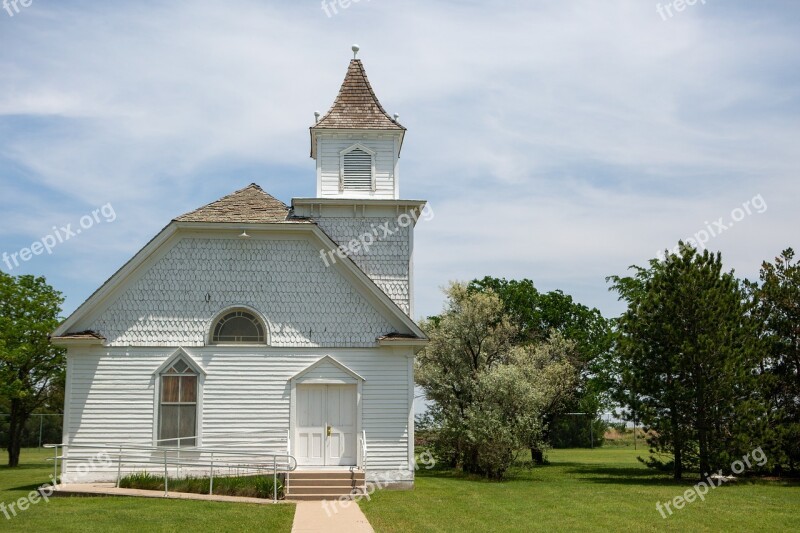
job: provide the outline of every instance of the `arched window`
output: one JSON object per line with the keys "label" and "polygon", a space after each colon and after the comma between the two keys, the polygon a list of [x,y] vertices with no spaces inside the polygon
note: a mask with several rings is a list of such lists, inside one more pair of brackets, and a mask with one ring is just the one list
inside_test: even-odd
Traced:
{"label": "arched window", "polygon": [[223,315],[214,325],[212,337],[212,342],[222,344],[261,344],[265,343],[265,339],[264,328],[260,320],[252,313],[246,310],[234,310]]}

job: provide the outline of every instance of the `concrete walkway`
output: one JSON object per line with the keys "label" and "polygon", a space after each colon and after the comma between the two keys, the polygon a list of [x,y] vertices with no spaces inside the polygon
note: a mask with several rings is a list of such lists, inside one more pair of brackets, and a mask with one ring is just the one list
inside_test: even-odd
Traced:
{"label": "concrete walkway", "polygon": [[320,501],[302,501],[297,503],[292,530],[292,533],[318,532],[347,533],[351,532],[358,533],[375,533],[356,501],[341,501],[335,500],[326,502]]}
{"label": "concrete walkway", "polygon": [[[281,500],[277,503],[297,503],[292,530],[293,533],[319,532],[344,533],[374,533],[373,529],[358,505],[356,501],[301,501]],[[127,496],[168,499],[198,500],[267,505],[274,504],[271,499],[218,495],[172,492],[165,496],[163,491],[117,488],[114,483],[94,483],[90,484],[78,484],[56,485],[50,496]]]}

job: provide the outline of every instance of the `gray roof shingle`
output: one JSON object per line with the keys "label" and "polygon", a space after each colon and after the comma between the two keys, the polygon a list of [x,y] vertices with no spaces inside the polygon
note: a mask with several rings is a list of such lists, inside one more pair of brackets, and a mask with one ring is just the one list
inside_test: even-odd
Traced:
{"label": "gray roof shingle", "polygon": [[220,199],[174,219],[178,222],[261,223],[288,223],[309,222],[303,219],[295,219],[290,216],[290,208],[286,205],[261,189],[257,184],[253,183]]}

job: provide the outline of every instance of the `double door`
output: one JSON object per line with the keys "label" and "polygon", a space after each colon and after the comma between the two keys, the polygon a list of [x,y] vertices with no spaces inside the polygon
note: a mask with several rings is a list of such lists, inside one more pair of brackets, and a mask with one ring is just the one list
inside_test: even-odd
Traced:
{"label": "double door", "polygon": [[357,458],[356,385],[298,385],[296,390],[297,408],[295,429],[295,456],[299,465],[320,466],[356,466]]}

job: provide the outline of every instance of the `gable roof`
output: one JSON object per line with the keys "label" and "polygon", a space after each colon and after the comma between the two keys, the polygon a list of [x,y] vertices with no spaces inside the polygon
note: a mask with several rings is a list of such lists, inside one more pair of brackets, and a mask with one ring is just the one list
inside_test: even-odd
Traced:
{"label": "gable roof", "polygon": [[256,183],[251,184],[222,198],[174,219],[178,222],[197,222],[260,223],[309,222],[303,219],[291,219],[290,214],[290,208],[286,205],[261,189]]}
{"label": "gable roof", "polygon": [[[264,191],[257,184],[252,184],[214,202],[174,219],[130,259],[60,324],[52,334],[53,339],[69,343],[82,342],[102,343],[105,339],[96,333],[87,331],[73,332],[73,327],[100,305],[131,278],[177,234],[184,229],[201,229],[226,231],[242,223],[254,224],[253,230],[279,230],[305,233],[310,232],[324,248],[334,250],[338,245],[317,224],[308,219],[292,217],[290,208]],[[351,258],[347,257],[333,266],[338,269],[360,288],[377,309],[382,308],[395,326],[408,331],[418,339],[427,339],[423,331],[374,281],[361,270]],[[277,223],[286,225],[272,226]]]}
{"label": "gable roof", "polygon": [[351,382],[366,381],[363,377],[331,356],[326,355],[316,361],[290,378],[290,381],[300,382],[300,381],[324,383],[325,382]]}
{"label": "gable roof", "polygon": [[179,359],[183,359],[189,367],[193,369],[195,373],[204,375],[208,374],[197,361],[182,347],[179,347],[151,374],[158,375],[164,372]]}
{"label": "gable roof", "polygon": [[345,78],[338,94],[331,108],[311,129],[366,129],[400,130],[405,131],[404,127],[390,117],[381,105],[370,84],[361,60],[357,59],[351,59]]}

